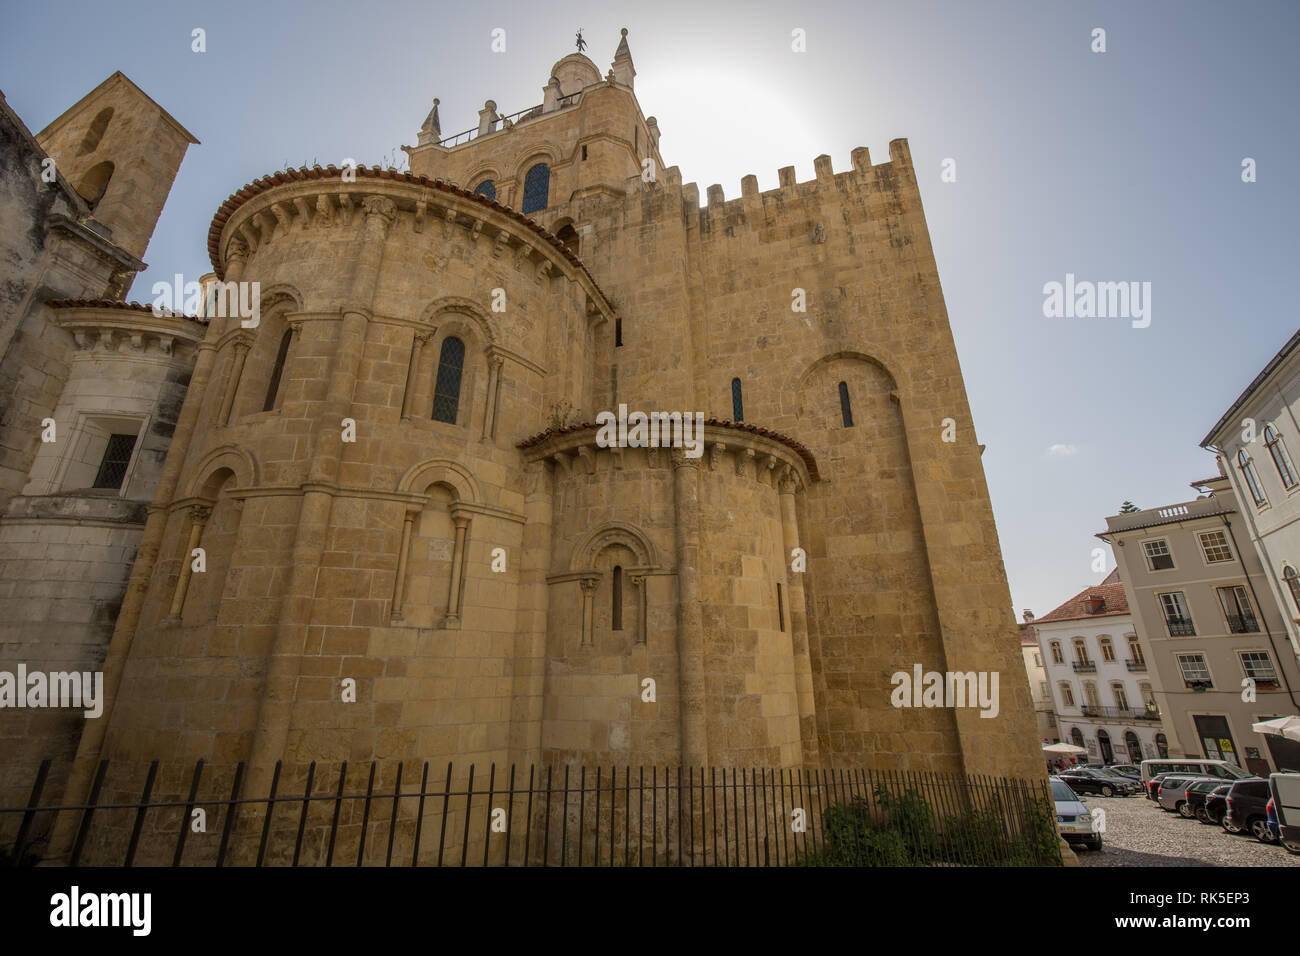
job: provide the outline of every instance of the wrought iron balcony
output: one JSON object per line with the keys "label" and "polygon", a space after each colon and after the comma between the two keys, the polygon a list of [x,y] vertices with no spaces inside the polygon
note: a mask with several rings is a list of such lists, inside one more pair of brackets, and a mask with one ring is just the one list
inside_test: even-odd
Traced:
{"label": "wrought iron balcony", "polygon": [[1073,662],[1073,668],[1074,672],[1079,673],[1083,672],[1090,673],[1096,672],[1097,668],[1095,662],[1091,661],[1076,661]]}
{"label": "wrought iron balcony", "polygon": [[1146,672],[1148,669],[1147,663],[1143,660],[1136,660],[1130,659],[1125,661],[1128,672]]}
{"label": "wrought iron balcony", "polygon": [[1088,717],[1126,721],[1137,720],[1160,720],[1160,714],[1155,708],[1137,709],[1122,707],[1084,705],[1081,709],[1084,717]]}
{"label": "wrought iron balcony", "polygon": [[1174,637],[1195,636],[1196,633],[1191,619],[1179,618],[1166,618],[1166,623],[1169,634],[1169,636]]}
{"label": "wrought iron balcony", "polygon": [[1227,621],[1230,632],[1234,634],[1251,633],[1257,633],[1261,630],[1253,614],[1247,614],[1245,615],[1227,615]]}

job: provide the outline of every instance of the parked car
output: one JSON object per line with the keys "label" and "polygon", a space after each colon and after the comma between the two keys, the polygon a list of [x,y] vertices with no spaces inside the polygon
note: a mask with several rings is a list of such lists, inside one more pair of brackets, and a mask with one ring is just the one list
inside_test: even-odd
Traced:
{"label": "parked car", "polygon": [[1102,846],[1102,835],[1093,830],[1094,823],[1092,815],[1080,797],[1059,777],[1053,777],[1050,781],[1060,835],[1071,844],[1080,843],[1094,850],[1100,850]]}
{"label": "parked car", "polygon": [[1141,785],[1138,777],[1121,773],[1110,767],[1106,767],[1096,769],[1095,773],[1115,780],[1125,787],[1129,793],[1138,793],[1141,789]]}
{"label": "parked car", "polygon": [[1148,800],[1156,801],[1158,796],[1159,789],[1165,778],[1171,775],[1170,772],[1163,772],[1154,777],[1146,783],[1146,796]]}
{"label": "parked car", "polygon": [[1232,785],[1221,783],[1206,796],[1202,807],[1198,812],[1198,818],[1203,824],[1220,825],[1227,810],[1227,804],[1226,799]]}
{"label": "parked car", "polygon": [[1109,765],[1106,769],[1116,772],[1124,776],[1129,777],[1137,781],[1141,781],[1141,769],[1139,765],[1130,763],[1128,764],[1115,764]]}
{"label": "parked car", "polygon": [[1231,787],[1216,779],[1195,781],[1188,786],[1186,793],[1186,802],[1182,811],[1184,817],[1202,819],[1206,800],[1210,794],[1220,787]]}
{"label": "parked car", "polygon": [[1107,775],[1096,769],[1078,769],[1060,774],[1058,778],[1068,784],[1075,793],[1095,793],[1109,797],[1118,794],[1127,794],[1135,791],[1135,787],[1124,778]]}
{"label": "parked car", "polygon": [[1158,792],[1157,801],[1162,808],[1171,812],[1176,812],[1185,817],[1191,817],[1186,810],[1187,788],[1197,780],[1208,779],[1217,779],[1196,776],[1176,775],[1172,774],[1163,780]]}
{"label": "parked car", "polygon": [[1272,842],[1267,820],[1267,805],[1271,797],[1269,781],[1261,778],[1247,778],[1233,783],[1227,797],[1227,811],[1222,821],[1223,828],[1232,834],[1249,833],[1261,842]]}
{"label": "parked car", "polygon": [[1143,782],[1148,781],[1162,772],[1171,772],[1200,777],[1217,777],[1227,780],[1243,779],[1252,776],[1236,765],[1226,761],[1195,758],[1181,758],[1177,759],[1144,759],[1140,767]]}

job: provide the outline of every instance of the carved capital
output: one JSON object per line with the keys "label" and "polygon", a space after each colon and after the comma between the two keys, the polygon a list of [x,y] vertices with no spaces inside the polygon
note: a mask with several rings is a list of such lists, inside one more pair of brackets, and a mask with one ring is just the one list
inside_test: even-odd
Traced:
{"label": "carved capital", "polygon": [[671,454],[671,459],[674,469],[687,467],[699,469],[701,458],[697,457],[690,457],[685,454],[685,449],[672,449]]}
{"label": "carved capital", "polygon": [[212,507],[203,505],[193,505],[188,508],[189,516],[192,522],[199,525],[206,524],[210,517],[212,512]]}
{"label": "carved capital", "polygon": [[244,238],[237,234],[231,238],[226,250],[226,262],[227,266],[238,260],[246,261],[249,254],[248,246]]}
{"label": "carved capital", "polygon": [[367,196],[362,202],[366,224],[385,232],[395,219],[397,211],[395,203],[386,197],[380,196]]}

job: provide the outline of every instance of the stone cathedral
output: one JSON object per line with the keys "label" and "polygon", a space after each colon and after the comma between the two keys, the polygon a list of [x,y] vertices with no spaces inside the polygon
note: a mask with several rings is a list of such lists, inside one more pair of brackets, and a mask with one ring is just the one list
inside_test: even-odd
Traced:
{"label": "stone cathedral", "polygon": [[[660,126],[639,107],[626,29],[607,73],[581,52],[553,64],[538,106],[506,116],[488,99],[473,130],[443,135],[437,99],[407,153],[410,170],[318,167],[279,171],[240,188],[218,209],[207,234],[212,270],[223,283],[259,283],[260,318],[157,319],[122,303],[60,301],[52,311],[98,329],[106,313],[153,328],[177,326],[167,350],[193,366],[156,474],[104,657],[106,710],[81,731],[70,798],[85,787],[97,760],[247,762],[262,779],[273,762],[412,761],[475,763],[898,768],[1038,777],[1043,770],[989,495],[908,145],[894,139],[885,163],[856,148],[840,172],[821,154],[807,183],[786,166],[765,193],[750,174],[731,200],[714,184],[704,196],[660,155]],[[891,675],[923,671],[1001,673],[1001,701],[992,719],[973,707],[893,707]],[[704,415],[701,453],[597,442],[596,415],[620,409]]]}

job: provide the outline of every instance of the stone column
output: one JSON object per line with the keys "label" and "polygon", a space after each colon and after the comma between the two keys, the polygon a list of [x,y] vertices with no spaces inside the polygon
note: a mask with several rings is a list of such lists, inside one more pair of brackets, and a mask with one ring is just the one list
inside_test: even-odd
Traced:
{"label": "stone column", "polygon": [[411,417],[420,406],[416,400],[419,388],[420,368],[423,350],[432,333],[424,331],[417,331],[414,336],[401,414],[403,418]]}
{"label": "stone column", "polygon": [[[104,667],[103,713],[99,719],[86,721],[65,791],[64,803],[80,804],[88,798],[92,778],[100,758],[104,737],[109,727],[125,660],[129,653],[167,525],[169,505],[176,496],[177,487],[212,376],[217,342],[225,331],[224,323],[215,319],[210,322],[204,341],[198,345],[195,365],[163,467],[107,652]],[[81,814],[75,811],[60,814],[50,838],[50,860],[63,859],[70,851]],[[236,237],[227,245],[224,277],[227,282],[240,282],[247,264],[248,250],[242,238]]]}
{"label": "stone column", "polygon": [[789,617],[800,728],[801,749],[804,765],[815,766],[819,763],[819,749],[816,730],[815,701],[807,629],[806,597],[803,585],[803,574],[790,571],[791,553],[797,547],[801,547],[798,528],[795,495],[799,485],[788,465],[778,479],[779,499],[781,514],[787,587]]}
{"label": "stone column", "polygon": [[633,574],[628,576],[631,586],[635,589],[636,619],[636,628],[637,634],[634,644],[643,645],[647,644],[647,623],[648,619],[647,608],[647,580],[645,574]]}
{"label": "stone column", "polygon": [[390,617],[393,624],[403,621],[402,608],[406,583],[406,574],[410,548],[410,543],[414,520],[420,509],[407,506],[404,518],[398,565],[394,587],[394,592]]}
{"label": "stone column", "polygon": [[678,607],[677,647],[680,673],[681,759],[684,766],[708,766],[708,748],[704,686],[704,638],[699,590],[699,460],[686,457],[679,448],[673,451]]}
{"label": "stone column", "polygon": [[490,366],[486,400],[483,433],[483,438],[491,438],[494,434],[495,419],[501,371],[505,360],[499,356],[493,356],[490,361]]}
{"label": "stone column", "polygon": [[197,505],[188,509],[191,523],[188,543],[185,550],[181,571],[172,600],[167,621],[169,623],[178,623],[192,576],[193,562],[193,552],[199,545],[204,528],[212,513],[212,507]]}
{"label": "stone column", "polygon": [[594,643],[594,610],[595,592],[599,582],[597,577],[587,577],[579,580],[582,591],[582,609],[581,636],[580,647],[591,647]]}
{"label": "stone column", "polygon": [[362,202],[365,218],[361,232],[361,244],[349,300],[345,305],[324,406],[312,433],[309,478],[305,483],[292,552],[290,576],[281,599],[275,637],[272,642],[251,756],[248,793],[266,793],[273,762],[283,758],[291,721],[295,688],[315,594],[315,583],[325,543],[343,448],[340,421],[349,414],[366,336],[369,307],[373,299],[388,231],[397,214],[395,204],[385,197],[369,196]]}
{"label": "stone column", "polygon": [[455,528],[455,540],[448,601],[448,611],[442,627],[456,628],[460,626],[460,598],[465,556],[466,541],[470,518],[462,514],[456,514],[453,505],[452,518]]}
{"label": "stone column", "polygon": [[[414,370],[415,379],[412,398],[409,411],[409,418],[428,420],[432,418],[433,378],[436,374],[436,357],[431,349],[422,346],[418,365]],[[431,330],[427,335],[426,347],[436,334]]]}
{"label": "stone column", "polygon": [[234,356],[231,372],[226,391],[217,421],[219,425],[229,425],[234,402],[241,380],[246,358],[250,348],[250,344],[246,337],[241,336],[234,344]]}
{"label": "stone column", "polygon": [[553,511],[553,466],[546,460],[526,464],[524,478],[524,524],[522,529],[513,673],[510,729],[512,758],[521,764],[540,763],[542,708],[544,693],[549,588],[546,578],[550,566]]}

